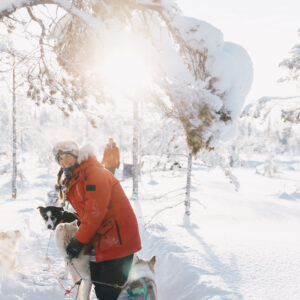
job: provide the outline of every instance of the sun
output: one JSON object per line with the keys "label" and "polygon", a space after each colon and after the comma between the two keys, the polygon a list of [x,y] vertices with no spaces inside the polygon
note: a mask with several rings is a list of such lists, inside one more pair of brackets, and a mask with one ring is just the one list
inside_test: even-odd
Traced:
{"label": "sun", "polygon": [[148,89],[151,85],[154,72],[154,68],[155,64],[150,53],[150,48],[140,40],[131,38],[130,40],[120,40],[119,44],[114,44],[114,46],[106,47],[104,53],[102,52],[101,58],[97,64],[97,73],[100,80],[111,93],[120,93],[127,96],[133,95],[137,95]]}

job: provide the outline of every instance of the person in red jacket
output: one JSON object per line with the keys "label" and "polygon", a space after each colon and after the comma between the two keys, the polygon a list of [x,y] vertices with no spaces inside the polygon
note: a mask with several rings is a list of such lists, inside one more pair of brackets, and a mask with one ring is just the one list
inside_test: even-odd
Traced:
{"label": "person in red jacket", "polygon": [[141,243],[137,220],[130,203],[117,179],[97,161],[93,147],[87,145],[79,150],[77,144],[72,141],[64,141],[56,144],[53,149],[53,153],[61,168],[59,174],[63,173],[65,177],[63,183],[66,188],[66,197],[80,217],[81,224],[75,236],[68,245],[66,250],[70,259],[77,258],[84,245],[88,245],[91,249],[91,260],[90,264],[91,274],[91,278],[95,287],[95,292],[98,299],[105,300],[116,300],[122,289],[113,287],[114,284],[122,285],[126,282],[133,258],[133,254],[141,249]]}
{"label": "person in red jacket", "polygon": [[119,168],[120,162],[120,157],[119,150],[114,141],[113,138],[109,138],[109,139],[103,154],[102,163],[105,167],[107,169],[113,174],[115,173],[115,169],[118,168]]}

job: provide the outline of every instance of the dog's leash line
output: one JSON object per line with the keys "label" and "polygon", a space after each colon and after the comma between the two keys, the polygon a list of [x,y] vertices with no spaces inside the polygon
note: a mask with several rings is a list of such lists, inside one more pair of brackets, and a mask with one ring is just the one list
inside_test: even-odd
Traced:
{"label": "dog's leash line", "polygon": [[[74,289],[76,285],[80,285],[82,280],[81,278],[79,281],[75,282],[73,286],[68,290],[66,290],[65,295],[70,294],[71,294],[72,290]],[[75,300],[76,300],[78,295],[79,289],[78,289]]]}
{"label": "dog's leash line", "polygon": [[[52,236],[52,232],[50,232],[49,238],[46,251],[46,258],[45,258],[48,264],[48,266],[51,271],[54,275],[58,282],[62,287],[65,291],[65,295],[70,294],[72,290],[74,287],[70,288],[72,289],[67,290],[63,285],[53,270],[53,269],[50,263],[50,259],[48,255],[48,251],[50,243],[51,238]],[[69,297],[70,299],[70,296]]]}
{"label": "dog's leash line", "polygon": [[46,251],[46,255],[48,258],[48,251],[50,243],[51,238],[52,236],[52,232],[50,232],[49,238]]}
{"label": "dog's leash line", "polygon": [[[57,281],[60,285],[65,291],[65,294],[63,295],[69,295],[69,298],[71,300],[71,296],[70,295],[72,292],[72,291],[75,287],[77,285],[81,283],[81,280],[80,280],[73,285],[70,289],[66,289],[54,271],[50,263],[50,259],[47,255],[46,259],[48,263],[48,266],[50,270],[56,279]],[[77,294],[76,297],[77,299]]]}
{"label": "dog's leash line", "polygon": [[[71,298],[70,294],[72,293],[72,289],[75,287],[78,282],[75,283],[74,286],[69,289],[66,289],[54,271],[50,263],[50,259],[48,255],[48,250],[50,242],[52,236],[52,232],[51,231],[49,238],[47,246],[45,259],[48,265],[49,270],[50,270],[56,279],[59,284],[65,291],[65,295],[69,295],[69,299],[71,300]],[[36,237],[38,241],[40,244],[41,246],[41,242],[37,234],[36,233]],[[81,280],[80,281],[81,283]],[[77,296],[76,297],[77,299]]]}
{"label": "dog's leash line", "polygon": [[77,274],[81,279],[82,280],[88,281],[92,283],[97,283],[103,285],[109,286],[110,287],[123,289],[126,286],[127,282],[125,282],[125,284],[121,286],[122,285],[114,284],[110,284],[105,282],[95,281],[87,279],[84,279],[79,272],[72,262],[73,261],[69,260],[70,264],[73,268]]}

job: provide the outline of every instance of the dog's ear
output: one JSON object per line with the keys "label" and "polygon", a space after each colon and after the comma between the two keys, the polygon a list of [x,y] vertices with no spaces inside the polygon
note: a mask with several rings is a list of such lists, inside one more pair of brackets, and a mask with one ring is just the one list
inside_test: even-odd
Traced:
{"label": "dog's ear", "polygon": [[75,220],[69,224],[75,227],[79,227],[78,226],[77,220],[78,221],[77,219]]}
{"label": "dog's ear", "polygon": [[151,262],[149,262],[151,267],[152,267],[153,270],[154,268],[154,266],[156,262],[156,256],[153,256],[150,261]]}
{"label": "dog's ear", "polygon": [[21,237],[21,233],[20,230],[15,230],[14,233],[16,238],[17,238]]}
{"label": "dog's ear", "polygon": [[41,214],[45,211],[45,208],[41,206],[37,207],[37,210],[38,208]]}

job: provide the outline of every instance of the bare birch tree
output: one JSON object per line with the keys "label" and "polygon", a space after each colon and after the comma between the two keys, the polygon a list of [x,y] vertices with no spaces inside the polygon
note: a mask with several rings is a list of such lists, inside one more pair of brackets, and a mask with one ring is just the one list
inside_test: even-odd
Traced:
{"label": "bare birch tree", "polygon": [[133,107],[133,143],[132,147],[133,165],[133,180],[132,182],[133,186],[132,193],[133,191],[132,198],[134,200],[138,200],[138,196],[139,176],[139,170],[140,172],[139,163],[139,123],[138,104],[137,100],[134,100]]}
{"label": "bare birch tree", "polygon": [[12,107],[11,112],[12,136],[11,140],[12,158],[12,199],[17,198],[17,180],[18,174],[17,159],[18,161],[17,152],[17,144],[18,146],[17,138],[17,92],[19,87],[23,86],[23,81],[17,73],[24,62],[25,62],[26,58],[19,53],[13,49],[10,49],[9,45],[3,45],[3,46],[0,52],[0,60],[1,66],[0,71],[5,78],[6,78],[7,88],[12,99],[11,106]]}
{"label": "bare birch tree", "polygon": [[16,86],[15,65],[15,56],[13,56],[12,77],[12,197],[13,199],[17,198],[17,132],[16,125],[17,127],[16,120],[17,109],[16,96]]}

